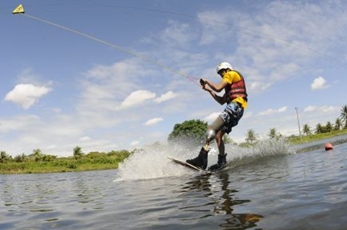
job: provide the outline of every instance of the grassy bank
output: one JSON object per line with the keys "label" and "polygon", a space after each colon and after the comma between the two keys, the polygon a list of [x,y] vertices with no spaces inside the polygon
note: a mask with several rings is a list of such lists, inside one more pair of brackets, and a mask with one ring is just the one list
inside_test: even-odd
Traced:
{"label": "grassy bank", "polygon": [[44,157],[50,155],[41,155],[39,158],[34,156],[30,156],[26,157],[20,162],[16,162],[17,159],[9,159],[0,161],[0,174],[12,174],[27,173],[25,174],[34,173],[45,173],[68,172],[88,171],[95,170],[101,170],[114,169],[118,168],[118,164],[121,162],[131,154],[130,152],[123,151],[121,152],[114,152],[113,154],[95,153],[90,154],[82,156],[78,158],[70,157],[64,158],[60,158]]}
{"label": "grassy bank", "polygon": [[79,160],[76,161],[72,160],[59,160],[61,161],[47,162],[12,162],[4,163],[0,164],[0,173],[3,174],[29,173],[65,172],[73,172],[82,171],[95,170],[116,169],[119,162],[115,161],[103,162],[87,162]]}
{"label": "grassy bank", "polygon": [[288,140],[291,144],[300,144],[310,142],[312,142],[329,138],[343,135],[347,134],[347,129],[342,129],[344,130],[337,130],[325,133],[314,134],[298,137],[300,136],[289,137]]}

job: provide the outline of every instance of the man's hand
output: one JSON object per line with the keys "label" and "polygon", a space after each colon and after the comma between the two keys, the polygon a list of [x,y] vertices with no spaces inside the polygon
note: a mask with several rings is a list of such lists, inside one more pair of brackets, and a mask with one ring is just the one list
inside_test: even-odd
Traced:
{"label": "man's hand", "polygon": [[204,87],[206,83],[206,80],[202,79],[200,79],[200,84]]}

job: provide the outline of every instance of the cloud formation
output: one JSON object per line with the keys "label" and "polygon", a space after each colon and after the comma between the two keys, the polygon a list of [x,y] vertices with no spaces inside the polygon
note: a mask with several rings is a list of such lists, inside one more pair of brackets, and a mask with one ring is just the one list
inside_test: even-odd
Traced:
{"label": "cloud formation", "polygon": [[287,110],[287,106],[283,106],[283,107],[276,109],[271,109],[271,108],[267,110],[260,112],[259,115],[269,115],[277,113],[282,113],[286,111]]}
{"label": "cloud formation", "polygon": [[19,84],[15,86],[15,88],[6,95],[4,100],[6,101],[10,101],[21,106],[22,108],[27,109],[39,101],[39,99],[51,91],[52,89],[48,87],[44,86],[36,86],[32,84]]}
{"label": "cloud formation", "polygon": [[127,97],[124,100],[121,104],[120,109],[132,107],[136,105],[138,105],[148,100],[155,98],[156,94],[146,90],[139,90],[134,92],[133,92]]}
{"label": "cloud formation", "polygon": [[304,109],[304,112],[323,112],[338,111],[339,109],[338,107],[332,106],[310,106],[312,105],[308,106]]}
{"label": "cloud formation", "polygon": [[144,123],[145,126],[149,126],[154,125],[164,120],[163,118],[159,117],[157,118],[155,118],[151,119]]}
{"label": "cloud formation", "polygon": [[313,81],[311,85],[311,89],[314,90],[318,90],[323,89],[329,87],[326,84],[326,80],[324,78],[320,76],[320,77],[317,78],[313,80]]}
{"label": "cloud formation", "polygon": [[169,91],[168,92],[155,99],[154,102],[159,103],[175,98],[178,95],[174,93],[175,92]]}

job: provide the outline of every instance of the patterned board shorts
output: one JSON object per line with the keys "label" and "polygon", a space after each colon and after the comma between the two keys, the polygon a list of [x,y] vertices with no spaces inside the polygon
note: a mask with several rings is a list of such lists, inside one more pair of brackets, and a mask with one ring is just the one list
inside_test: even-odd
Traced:
{"label": "patterned board shorts", "polygon": [[219,116],[223,119],[224,123],[224,125],[222,128],[223,131],[228,134],[231,132],[232,128],[232,127],[236,126],[243,115],[244,111],[244,110],[238,103],[232,102],[228,104],[224,110]]}

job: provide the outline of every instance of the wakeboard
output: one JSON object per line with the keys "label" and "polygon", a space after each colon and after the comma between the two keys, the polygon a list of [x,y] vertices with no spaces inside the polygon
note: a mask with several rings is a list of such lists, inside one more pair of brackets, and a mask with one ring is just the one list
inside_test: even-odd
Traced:
{"label": "wakeboard", "polygon": [[193,170],[201,172],[207,172],[205,173],[209,172],[209,171],[199,168],[184,161],[182,161],[178,159],[171,157],[166,157],[175,163],[179,164]]}
{"label": "wakeboard", "polygon": [[207,174],[211,174],[219,172],[225,169],[226,168],[227,168],[225,164],[225,166],[221,168],[216,171],[205,170],[197,167],[184,161],[171,157],[166,157],[170,160],[177,164],[179,164],[193,170],[201,172]]}

